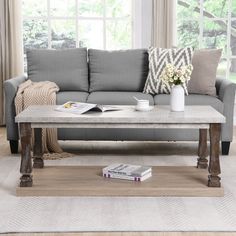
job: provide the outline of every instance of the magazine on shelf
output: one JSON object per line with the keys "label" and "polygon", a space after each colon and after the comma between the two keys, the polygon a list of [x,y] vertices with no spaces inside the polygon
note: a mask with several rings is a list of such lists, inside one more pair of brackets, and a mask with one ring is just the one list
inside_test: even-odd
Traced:
{"label": "magazine on shelf", "polygon": [[114,106],[106,105],[101,105],[97,104],[87,103],[77,102],[69,101],[64,104],[57,107],[55,110],[63,112],[66,112],[78,114],[82,114],[92,110],[97,111],[103,112],[108,111],[112,111],[119,110],[119,108]]}
{"label": "magazine on shelf", "polygon": [[120,163],[118,164],[112,164],[104,168],[103,169],[103,174],[113,174],[123,176],[140,177],[141,177],[152,172],[152,168],[147,166],[135,165],[133,165]]}
{"label": "magazine on shelf", "polygon": [[129,180],[134,181],[141,182],[151,177],[152,176],[152,172],[150,172],[140,177],[138,175],[137,177],[128,175],[122,175],[109,173],[105,173],[102,175],[106,178],[111,178],[118,179]]}

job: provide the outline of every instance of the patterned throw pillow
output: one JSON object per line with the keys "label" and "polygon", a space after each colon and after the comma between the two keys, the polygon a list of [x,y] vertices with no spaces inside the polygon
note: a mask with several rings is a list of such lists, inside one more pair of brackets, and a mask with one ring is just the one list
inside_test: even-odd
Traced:
{"label": "patterned throw pillow", "polygon": [[167,49],[150,47],[149,50],[149,72],[143,92],[145,93],[149,93],[155,95],[155,94],[170,93],[170,87],[165,85],[160,79],[160,75],[163,73],[162,72],[168,63],[172,64],[177,68],[191,64],[192,57],[193,53],[193,47],[179,48]]}

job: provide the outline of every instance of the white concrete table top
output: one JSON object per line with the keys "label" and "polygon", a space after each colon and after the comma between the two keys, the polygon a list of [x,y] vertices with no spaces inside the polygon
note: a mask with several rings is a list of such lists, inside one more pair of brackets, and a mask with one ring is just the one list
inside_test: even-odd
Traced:
{"label": "white concrete table top", "polygon": [[113,111],[107,111],[103,113],[101,112],[91,111],[81,115],[61,112],[54,109],[58,106],[30,106],[18,115],[16,116],[15,121],[19,123],[31,123],[31,126],[35,128],[37,127],[41,128],[48,127],[69,127],[79,127],[84,128],[88,127],[101,128],[174,128],[208,128],[210,123],[225,123],[225,117],[220,113],[210,106],[185,106],[185,112],[171,112],[169,106],[156,105],[152,111],[144,112],[136,111],[134,106],[117,106],[121,110]]}

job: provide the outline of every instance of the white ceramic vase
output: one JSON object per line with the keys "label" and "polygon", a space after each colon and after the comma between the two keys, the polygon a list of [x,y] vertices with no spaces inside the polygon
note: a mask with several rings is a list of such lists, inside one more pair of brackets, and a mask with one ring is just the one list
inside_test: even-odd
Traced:
{"label": "white ceramic vase", "polygon": [[172,87],[170,98],[170,105],[171,111],[175,111],[177,112],[184,111],[185,103],[185,95],[184,88],[180,85],[176,85]]}

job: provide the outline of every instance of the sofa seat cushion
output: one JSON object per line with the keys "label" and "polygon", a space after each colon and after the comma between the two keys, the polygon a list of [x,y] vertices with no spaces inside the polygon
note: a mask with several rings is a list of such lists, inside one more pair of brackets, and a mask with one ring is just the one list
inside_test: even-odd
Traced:
{"label": "sofa seat cushion", "polygon": [[57,105],[61,105],[67,102],[67,101],[71,101],[86,102],[89,94],[86,92],[69,91],[64,91],[62,92],[58,92],[56,98],[56,103]]}
{"label": "sofa seat cushion", "polygon": [[89,62],[90,84],[90,92],[101,91],[142,91],[148,74],[148,54],[147,50],[141,49],[126,50],[114,51],[107,51],[101,50],[89,49],[88,52]]}
{"label": "sofa seat cushion", "polygon": [[[218,111],[222,113],[223,113],[224,104],[216,97],[207,95],[191,94],[187,96],[185,96],[185,105],[208,105],[213,107]],[[154,96],[154,101],[155,105],[169,105],[170,103],[170,95],[164,94],[161,94]]]}
{"label": "sofa seat cushion", "polygon": [[152,104],[153,106],[154,102],[153,97],[149,94],[144,94],[141,92],[110,92],[104,91],[102,92],[95,92],[91,93],[88,97],[87,102],[92,103],[107,105],[134,105],[137,103],[133,96],[137,97],[139,99],[145,99],[149,100],[151,106]]}
{"label": "sofa seat cushion", "polygon": [[61,91],[88,91],[88,75],[87,52],[87,48],[76,48],[78,49],[55,50],[46,49],[34,50],[27,50],[28,78],[34,82],[44,81],[48,81],[55,82],[59,87]]}

